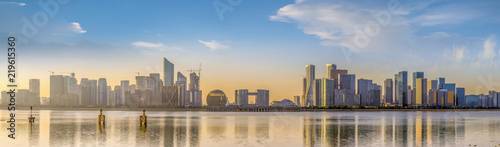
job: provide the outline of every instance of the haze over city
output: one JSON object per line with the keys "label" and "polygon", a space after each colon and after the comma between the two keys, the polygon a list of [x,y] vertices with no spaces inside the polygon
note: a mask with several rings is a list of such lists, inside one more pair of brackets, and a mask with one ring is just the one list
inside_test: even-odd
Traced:
{"label": "haze over city", "polygon": [[[25,43],[18,42],[18,78],[19,88],[28,89],[28,79],[35,78],[40,79],[42,97],[49,97],[49,70],[60,74],[75,73],[79,82],[81,78],[97,79],[106,78],[109,85],[119,85],[121,80],[128,80],[134,83],[136,74],[162,73],[163,66],[161,58],[165,57],[175,64],[175,70],[187,75],[189,69],[198,69],[201,62],[201,90],[204,91],[203,98],[211,90],[220,89],[228,94],[229,101],[234,101],[234,89],[270,89],[270,100],[292,99],[294,95],[302,95],[302,79],[305,74],[305,65],[312,64],[316,65],[316,78],[326,77],[326,64],[336,64],[339,69],[347,69],[358,78],[372,79],[374,83],[381,85],[385,79],[394,77],[395,73],[405,70],[411,73],[418,71],[425,72],[425,77],[431,79],[444,76],[447,82],[457,83],[457,87],[464,87],[467,94],[481,94],[500,88],[500,79],[494,74],[499,72],[498,64],[500,51],[496,43],[498,39],[500,18],[494,15],[499,13],[497,1],[400,1],[401,9],[393,12],[388,10],[388,2],[377,2],[367,1],[345,2],[320,0],[274,1],[243,1],[235,5],[226,4],[233,9],[220,14],[214,6],[214,1],[149,1],[145,2],[99,1],[79,1],[75,0],[59,7],[58,12],[48,18],[47,24],[37,28],[37,33]],[[0,24],[0,33],[5,39],[10,33],[23,34],[23,16],[31,21],[34,13],[43,11],[37,2],[23,1],[19,2],[0,2],[0,9],[5,10],[0,19],[9,21]],[[361,48],[350,48],[344,44],[349,43],[356,37],[356,30],[364,30],[366,26],[372,27],[379,23],[374,15],[384,10],[390,11],[391,20],[386,26],[380,25],[379,33],[369,37],[370,41]],[[1,81],[1,88],[6,90],[7,81]],[[7,60],[4,55],[0,60]],[[7,72],[4,67],[0,72]]]}

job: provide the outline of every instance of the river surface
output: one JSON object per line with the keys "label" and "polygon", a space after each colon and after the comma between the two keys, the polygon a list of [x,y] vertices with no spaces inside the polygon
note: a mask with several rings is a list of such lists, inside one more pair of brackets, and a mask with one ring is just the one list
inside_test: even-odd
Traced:
{"label": "river surface", "polygon": [[467,146],[471,145],[484,146],[500,146],[500,111],[480,111],[402,112],[398,111],[364,112],[177,112],[147,111],[148,121],[147,126],[140,126],[139,116],[142,115],[142,111],[103,111],[106,118],[105,126],[97,123],[98,111],[77,111],[45,110],[33,111],[33,115],[36,119],[34,124],[28,124],[29,111],[16,111],[16,140],[8,138],[8,121],[10,112],[1,109],[0,141],[2,145],[18,147],[24,146],[164,146],[262,146],[284,147],[297,146],[434,146]]}

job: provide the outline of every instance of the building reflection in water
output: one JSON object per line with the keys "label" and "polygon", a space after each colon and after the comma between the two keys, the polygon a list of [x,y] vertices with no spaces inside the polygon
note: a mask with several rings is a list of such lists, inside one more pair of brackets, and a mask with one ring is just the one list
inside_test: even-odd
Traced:
{"label": "building reflection in water", "polygon": [[[313,117],[304,117],[303,146],[414,146],[418,147],[427,146],[456,146],[463,143],[465,135],[465,122],[464,118],[458,117],[450,117],[436,118],[427,112],[418,112],[411,115],[398,117],[388,113],[381,116],[373,117],[364,117],[361,119],[357,116],[347,116]],[[497,129],[498,125],[491,125],[491,129]],[[491,124],[499,124],[497,123],[488,123]]]}
{"label": "building reflection in water", "polygon": [[207,132],[211,140],[217,142],[221,142],[225,140],[226,139],[225,134],[226,136],[225,130],[226,132],[226,117],[208,117],[207,124]]}
{"label": "building reflection in water", "polygon": [[270,122],[269,115],[265,115],[267,116],[258,116],[257,119],[258,119],[256,122],[256,128],[255,126],[256,131],[257,143],[261,144],[265,144],[268,141],[269,137]]}
{"label": "building reflection in water", "polygon": [[[64,112],[41,110],[38,115],[38,120],[34,125],[23,122],[17,123],[19,139],[22,143],[17,143],[16,146],[154,146],[212,146],[222,144],[232,144],[246,146],[269,146],[277,142],[289,141],[289,145],[316,146],[411,146],[419,147],[428,146],[465,146],[469,144],[481,146],[486,146],[499,141],[500,120],[490,114],[486,116],[478,116],[489,112],[474,113],[465,117],[458,116],[465,114],[457,112],[366,112],[310,113],[298,113],[291,117],[291,121],[300,120],[302,121],[281,128],[270,122],[275,122],[278,118],[272,115],[237,115],[229,114],[225,116],[198,116],[204,113],[190,113],[171,115],[173,113],[160,112],[156,114],[150,114],[147,127],[141,127],[135,113],[125,114],[121,117],[109,117],[105,125],[98,125],[96,116],[92,113],[69,111]],[[107,112],[111,113],[124,113],[122,112]],[[106,116],[112,116],[117,114],[109,114]],[[199,142],[209,143],[203,145]],[[296,128],[296,133],[292,128]]]}
{"label": "building reflection in water", "polygon": [[189,117],[189,146],[194,147],[200,146],[199,143],[199,139],[200,141],[199,135],[201,132],[200,117],[196,116],[193,116]]}
{"label": "building reflection in water", "polygon": [[249,122],[248,117],[242,116],[235,116],[234,119],[235,127],[235,131],[234,135],[238,145],[246,145],[248,142],[248,129],[249,127],[248,120]]}

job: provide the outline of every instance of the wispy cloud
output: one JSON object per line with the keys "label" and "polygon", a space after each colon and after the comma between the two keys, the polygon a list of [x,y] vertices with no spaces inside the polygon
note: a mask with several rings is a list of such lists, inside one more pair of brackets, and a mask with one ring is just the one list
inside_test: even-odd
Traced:
{"label": "wispy cloud", "polygon": [[210,48],[210,51],[220,50],[223,49],[227,49],[231,47],[229,45],[225,45],[221,42],[218,42],[214,40],[209,41],[205,41],[199,40],[198,41],[203,44],[209,48]]}
{"label": "wispy cloud", "polygon": [[496,47],[496,42],[495,37],[494,35],[490,35],[485,41],[483,47],[484,49],[480,55],[480,59],[485,60],[492,60],[496,55],[495,49]]}
{"label": "wispy cloud", "polygon": [[465,57],[466,47],[464,46],[453,46],[452,52],[450,54],[448,50],[445,50],[445,59],[447,59],[458,63],[462,62],[462,61]]}
{"label": "wispy cloud", "polygon": [[15,2],[0,2],[0,4],[12,4],[20,6],[25,6],[26,4],[27,3]]}
{"label": "wispy cloud", "polygon": [[82,29],[79,23],[75,22],[73,22],[71,23],[72,27],[71,26],[72,30],[73,31],[79,33],[86,33],[87,31]]}
{"label": "wispy cloud", "polygon": [[136,47],[149,48],[151,48],[161,50],[163,50],[161,51],[169,49],[174,50],[181,50],[183,49],[179,47],[175,47],[167,46],[162,43],[155,43],[140,41],[135,41],[137,42],[133,42],[132,45]]}

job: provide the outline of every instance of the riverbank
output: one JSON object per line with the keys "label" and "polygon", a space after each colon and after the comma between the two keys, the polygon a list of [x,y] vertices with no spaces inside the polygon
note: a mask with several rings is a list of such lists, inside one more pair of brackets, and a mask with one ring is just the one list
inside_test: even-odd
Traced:
{"label": "riverbank", "polygon": [[[500,109],[312,109],[302,109],[298,112],[373,112],[384,111],[405,112],[428,111],[442,112],[445,111],[500,111]],[[64,111],[97,111],[101,108],[99,107],[42,107],[38,107],[34,106],[32,110],[48,110],[59,111],[57,110]],[[193,112],[200,111],[198,112],[206,111],[206,108],[168,108],[162,107],[164,108],[152,107],[147,107],[143,109],[145,109],[148,111],[195,111]],[[103,110],[108,111],[142,111],[143,108],[137,107],[103,107]],[[31,107],[17,107],[16,110],[29,110]],[[216,111],[219,112],[236,112],[234,111]],[[255,112],[253,111],[236,111],[239,112]],[[275,112],[274,110],[269,112]],[[209,109],[214,109],[213,107]]]}

